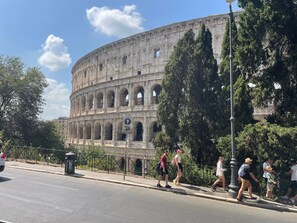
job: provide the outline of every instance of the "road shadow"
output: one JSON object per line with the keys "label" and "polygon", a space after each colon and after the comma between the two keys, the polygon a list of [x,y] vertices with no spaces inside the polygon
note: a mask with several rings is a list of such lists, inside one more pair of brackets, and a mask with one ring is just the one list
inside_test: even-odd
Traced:
{"label": "road shadow", "polygon": [[187,185],[182,185],[182,187],[184,187],[190,190],[200,191],[201,192],[205,192],[203,193],[210,192],[206,190],[198,187],[197,186]]}
{"label": "road shadow", "polygon": [[12,179],[4,177],[0,177],[0,183],[3,182],[10,181]]}

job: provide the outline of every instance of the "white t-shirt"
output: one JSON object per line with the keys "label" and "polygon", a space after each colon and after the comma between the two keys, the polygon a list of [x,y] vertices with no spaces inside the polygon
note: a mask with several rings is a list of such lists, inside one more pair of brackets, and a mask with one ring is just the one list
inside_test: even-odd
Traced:
{"label": "white t-shirt", "polygon": [[181,163],[181,156],[178,154],[176,154],[175,157],[176,160],[177,158],[178,163]]}
{"label": "white t-shirt", "polygon": [[268,178],[268,172],[264,170],[269,166],[271,166],[271,164],[267,161],[263,163],[263,176],[264,178]]}
{"label": "white t-shirt", "polygon": [[217,163],[216,176],[223,176],[224,175],[224,171],[227,170],[223,168],[223,165],[221,161],[219,160]]}
{"label": "white t-shirt", "polygon": [[293,171],[291,175],[291,181],[297,181],[297,164],[296,164],[292,166],[291,169]]}

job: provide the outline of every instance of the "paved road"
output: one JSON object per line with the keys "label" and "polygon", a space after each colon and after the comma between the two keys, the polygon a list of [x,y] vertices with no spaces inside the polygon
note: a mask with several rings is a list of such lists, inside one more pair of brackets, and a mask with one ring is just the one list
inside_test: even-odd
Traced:
{"label": "paved road", "polygon": [[120,223],[149,223],[153,222],[172,223],[179,222],[188,223],[210,223],[219,222],[228,223],[267,222],[271,223],[288,222],[296,222],[296,214],[275,211],[222,202],[160,191],[122,185],[114,184],[64,176],[33,172],[16,169],[8,169],[0,175],[0,221],[6,221],[14,223],[46,223],[50,222],[93,223],[103,222]]}

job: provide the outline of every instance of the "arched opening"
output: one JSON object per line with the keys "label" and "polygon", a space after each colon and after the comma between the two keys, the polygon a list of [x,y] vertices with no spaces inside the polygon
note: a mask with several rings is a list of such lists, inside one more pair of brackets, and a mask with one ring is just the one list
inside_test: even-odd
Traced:
{"label": "arched opening", "polygon": [[110,90],[107,94],[107,107],[114,107],[115,105],[115,95],[114,91]]}
{"label": "arched opening", "polygon": [[94,108],[94,97],[92,93],[90,96],[89,94],[88,101],[88,109],[90,110]]}
{"label": "arched opening", "polygon": [[142,161],[139,159],[137,159],[135,163],[135,167],[134,170],[136,175],[142,175]]}
{"label": "arched opening", "polygon": [[129,102],[129,97],[128,90],[125,88],[121,90],[120,95],[120,106],[128,106]]}
{"label": "arched opening", "polygon": [[141,122],[140,122],[136,125],[135,132],[134,141],[143,141],[143,126]]}
{"label": "arched opening", "polygon": [[76,112],[79,112],[80,110],[80,98],[77,98],[77,101]]}
{"label": "arched opening", "polygon": [[83,139],[83,124],[80,124],[79,129],[79,139]]}
{"label": "arched opening", "polygon": [[144,105],[144,91],[143,87],[139,86],[140,87],[137,87],[134,93],[135,103],[135,105]]}
{"label": "arched opening", "polygon": [[119,162],[120,166],[120,170],[124,171],[125,165],[125,161],[124,157],[122,157]]}
{"label": "arched opening", "polygon": [[105,127],[105,140],[112,140],[113,127],[111,123],[107,123]]}
{"label": "arched opening", "polygon": [[103,108],[103,94],[100,92],[99,92],[96,97],[97,101],[97,109],[99,109]]}
{"label": "arched opening", "polygon": [[101,127],[100,123],[96,123],[95,126],[94,135],[94,139],[99,140],[101,139]]}
{"label": "arched opening", "polygon": [[89,122],[86,126],[86,139],[91,139],[91,125]]}
{"label": "arched opening", "polygon": [[74,138],[77,138],[77,124],[74,124]]}
{"label": "arched opening", "polygon": [[159,104],[160,101],[159,100],[160,94],[162,89],[161,85],[157,84],[159,85],[155,85],[152,91],[152,96],[151,103],[154,104]]}
{"label": "arched opening", "polygon": [[86,107],[86,98],[84,95],[82,98],[82,111],[85,111]]}

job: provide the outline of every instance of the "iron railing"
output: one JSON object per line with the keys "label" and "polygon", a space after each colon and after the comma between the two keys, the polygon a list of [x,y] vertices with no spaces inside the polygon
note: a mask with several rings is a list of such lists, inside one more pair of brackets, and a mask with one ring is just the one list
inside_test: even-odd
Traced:
{"label": "iron railing", "polygon": [[[88,152],[76,152],[76,167],[80,169],[86,169],[94,171],[104,171],[108,173],[119,173],[142,176],[143,177],[157,177],[156,167],[159,160],[153,159],[147,159],[146,157],[140,158],[134,158],[137,157],[132,155],[126,157]],[[6,154],[7,159],[12,160],[39,163],[56,164],[62,166],[65,162],[65,154],[70,151],[66,150],[45,149],[43,148],[32,147],[10,146],[12,147],[3,149]],[[195,185],[208,185],[215,180],[214,167],[212,167],[197,165],[191,159],[187,159],[184,163],[183,182]],[[169,164],[169,179],[174,179],[176,174],[175,168]]]}

